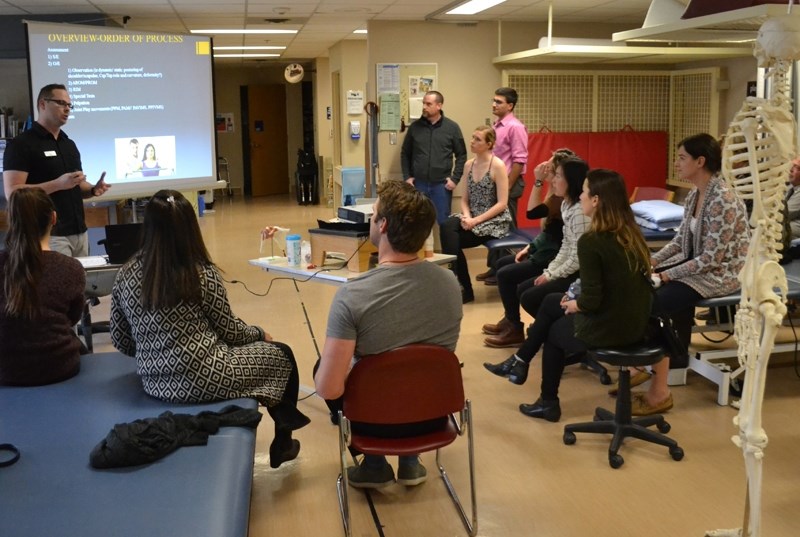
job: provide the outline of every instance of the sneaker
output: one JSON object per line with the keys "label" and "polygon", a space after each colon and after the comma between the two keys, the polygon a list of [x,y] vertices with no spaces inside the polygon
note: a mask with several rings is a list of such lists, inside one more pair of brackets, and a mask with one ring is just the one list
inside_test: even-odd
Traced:
{"label": "sneaker", "polygon": [[406,486],[416,486],[426,481],[427,477],[427,469],[420,463],[413,465],[400,465],[398,468],[397,483]]}
{"label": "sneaker", "polygon": [[395,482],[394,472],[391,466],[388,462],[379,468],[374,469],[370,468],[363,464],[347,468],[348,481],[351,486],[358,488],[376,489],[385,487]]}

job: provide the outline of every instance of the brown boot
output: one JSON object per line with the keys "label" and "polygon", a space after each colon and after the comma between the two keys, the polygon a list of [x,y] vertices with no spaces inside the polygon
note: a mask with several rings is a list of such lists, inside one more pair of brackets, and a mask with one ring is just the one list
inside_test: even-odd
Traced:
{"label": "brown boot", "polygon": [[482,330],[484,334],[496,336],[509,329],[513,327],[510,322],[504,317],[496,324],[490,324],[488,323],[483,325]]}
{"label": "brown boot", "polygon": [[515,328],[517,327],[512,327],[512,328],[501,333],[495,336],[489,337],[484,340],[484,344],[487,346],[496,348],[515,347],[524,342],[525,338],[523,327]]}
{"label": "brown boot", "polygon": [[477,281],[483,281],[487,278],[493,276],[494,276],[495,272],[494,269],[490,268],[490,269],[484,272],[479,274],[475,277]]}

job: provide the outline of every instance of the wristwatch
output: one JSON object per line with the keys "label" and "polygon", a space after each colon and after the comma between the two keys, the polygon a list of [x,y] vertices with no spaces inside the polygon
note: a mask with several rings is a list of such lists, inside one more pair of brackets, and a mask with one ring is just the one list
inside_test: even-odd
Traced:
{"label": "wristwatch", "polygon": [[539,187],[543,186],[543,180],[541,179],[536,179],[534,183],[534,186]]}

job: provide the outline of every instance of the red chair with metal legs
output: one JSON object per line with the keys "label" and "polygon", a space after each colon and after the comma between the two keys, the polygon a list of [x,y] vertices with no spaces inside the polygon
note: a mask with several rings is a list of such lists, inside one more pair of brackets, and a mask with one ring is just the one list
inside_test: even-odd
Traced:
{"label": "red chair with metal legs", "polygon": [[[355,364],[347,379],[339,418],[341,472],[336,483],[345,534],[349,537],[351,533],[347,470],[348,447],[367,455],[387,455],[406,456],[436,450],[436,464],[447,489],[457,508],[468,534],[473,537],[477,534],[477,515],[471,404],[464,396],[460,362],[454,353],[442,347],[421,344],[406,346],[376,355],[364,357]],[[472,511],[469,519],[440,460],[440,449],[450,444],[463,435],[467,436]],[[356,434],[351,427],[352,422],[369,424],[396,425],[433,420],[444,416],[448,416],[440,430],[418,436],[398,438],[379,438]]]}

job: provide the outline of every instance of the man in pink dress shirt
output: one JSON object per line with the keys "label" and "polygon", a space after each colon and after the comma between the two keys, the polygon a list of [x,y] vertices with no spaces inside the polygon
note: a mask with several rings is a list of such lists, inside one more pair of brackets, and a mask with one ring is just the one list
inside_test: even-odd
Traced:
{"label": "man in pink dress shirt", "polygon": [[[495,92],[492,105],[493,113],[497,118],[493,126],[496,133],[496,141],[493,151],[495,156],[504,161],[507,170],[509,183],[509,194],[508,207],[512,217],[512,229],[516,227],[516,219],[518,200],[522,196],[524,188],[523,176],[528,155],[528,133],[525,125],[514,116],[513,111],[518,100],[518,93],[511,87],[500,87]],[[500,252],[490,251],[487,258],[488,271],[478,275],[476,279],[487,282],[488,285],[496,285],[495,266],[497,259],[501,256]]]}

